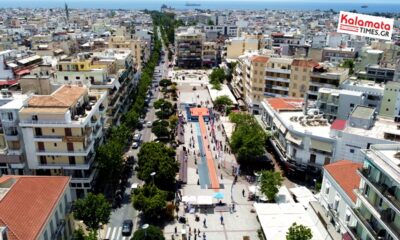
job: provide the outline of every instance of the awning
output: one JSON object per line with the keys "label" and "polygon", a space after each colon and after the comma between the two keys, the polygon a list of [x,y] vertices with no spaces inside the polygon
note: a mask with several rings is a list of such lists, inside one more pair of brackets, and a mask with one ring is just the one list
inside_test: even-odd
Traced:
{"label": "awning", "polygon": [[330,143],[323,142],[316,140],[311,139],[311,147],[314,149],[322,151],[331,153],[332,151],[332,144]]}
{"label": "awning", "polygon": [[284,135],[286,131],[286,129],[282,123],[276,118],[273,118],[273,122],[277,129],[279,129]]}
{"label": "awning", "polygon": [[30,70],[28,69],[22,69],[24,70],[16,71],[16,74],[21,76],[22,75],[29,74],[30,72]]}
{"label": "awning", "polygon": [[197,199],[197,204],[200,205],[212,205],[213,203],[212,196],[198,196]]}
{"label": "awning", "polygon": [[303,139],[294,135],[292,135],[289,131],[286,136],[286,139],[293,143],[295,143],[295,144],[300,146],[302,143],[302,141]]}
{"label": "awning", "polygon": [[195,203],[196,201],[196,196],[186,196],[186,195],[182,197],[182,202],[191,203]]}

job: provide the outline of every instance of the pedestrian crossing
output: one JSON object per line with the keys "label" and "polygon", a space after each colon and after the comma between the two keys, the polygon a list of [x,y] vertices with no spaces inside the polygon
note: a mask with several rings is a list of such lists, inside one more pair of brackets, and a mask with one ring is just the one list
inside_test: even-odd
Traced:
{"label": "pedestrian crossing", "polygon": [[109,226],[111,227],[107,227],[106,231],[106,235],[104,237],[102,236],[101,235],[102,239],[113,240],[128,240],[131,238],[127,236],[122,236],[122,226],[117,227],[113,226]]}

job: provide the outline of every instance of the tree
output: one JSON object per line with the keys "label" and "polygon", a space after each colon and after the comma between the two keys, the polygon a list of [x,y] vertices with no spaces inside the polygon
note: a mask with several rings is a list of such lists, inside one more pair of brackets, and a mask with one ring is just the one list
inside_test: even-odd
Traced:
{"label": "tree", "polygon": [[231,99],[226,95],[221,95],[223,96],[219,96],[215,99],[214,103],[214,107],[217,109],[221,109],[225,107],[227,107],[227,108],[233,105],[233,103]]}
{"label": "tree", "polygon": [[213,23],[212,19],[208,19],[207,24],[207,25],[211,26],[214,25],[214,21]]}
{"label": "tree", "polygon": [[139,123],[139,113],[137,112],[133,109],[132,109],[126,113],[124,117],[124,120],[127,125],[131,128],[137,128],[137,127]]}
{"label": "tree", "polygon": [[150,222],[155,223],[161,220],[165,215],[167,195],[165,191],[159,189],[153,184],[146,184],[141,188],[136,189],[132,197],[133,207],[138,210],[142,212],[146,220],[146,221]]}
{"label": "tree", "polygon": [[169,138],[169,134],[170,132],[168,126],[169,128],[169,124],[168,121],[162,120],[157,120],[159,121],[155,121],[152,126],[152,131],[157,137],[158,138]]}
{"label": "tree", "polygon": [[226,77],[224,70],[220,68],[215,68],[213,70],[209,76],[209,80],[210,84],[212,84],[214,89],[220,90],[221,88],[221,82],[222,84]]}
{"label": "tree", "polygon": [[84,231],[82,227],[79,227],[79,228],[75,230],[73,236],[73,240],[85,240],[85,235]]}
{"label": "tree", "polygon": [[354,72],[354,61],[350,59],[346,59],[341,65],[341,67],[346,68],[350,69],[349,70],[349,74],[353,74]]}
{"label": "tree", "polygon": [[167,79],[162,79],[161,81],[160,79],[159,85],[163,87],[167,87],[171,85],[172,84],[171,80]]}
{"label": "tree", "polygon": [[166,119],[171,116],[174,112],[173,106],[172,103],[163,99],[160,99],[155,102],[154,103],[154,107],[155,109],[159,109],[161,110],[156,112],[156,116],[161,119]]}
{"label": "tree", "polygon": [[312,239],[313,235],[311,229],[303,225],[298,225],[295,223],[294,222],[290,228],[289,228],[287,233],[286,234],[286,239],[289,240],[308,240]]}
{"label": "tree", "polygon": [[260,181],[260,191],[265,195],[266,195],[269,201],[274,201],[276,195],[279,191],[279,187],[281,186],[283,180],[281,175],[279,172],[269,171],[263,171],[261,172]]}
{"label": "tree", "polygon": [[235,125],[234,131],[233,131],[230,143],[233,152],[237,155],[237,159],[240,164],[245,167],[249,166],[254,162],[263,158],[265,153],[265,144],[268,136],[252,115],[245,113],[233,113],[229,115],[230,119]]}
{"label": "tree", "polygon": [[89,192],[85,198],[76,200],[74,207],[74,217],[77,219],[82,220],[89,229],[89,230],[94,231],[98,229],[100,223],[105,224],[109,222],[111,211],[111,206],[102,193],[97,195]]}
{"label": "tree", "polygon": [[175,115],[173,115],[169,117],[169,123],[171,128],[174,129],[177,125],[179,120],[177,116]]}
{"label": "tree", "polygon": [[149,226],[146,230],[142,229],[138,229],[134,234],[131,240],[165,240],[162,230],[158,227],[151,225],[149,225]]}
{"label": "tree", "polygon": [[138,166],[137,168],[138,178],[148,183],[149,183],[153,180],[150,175],[152,172],[156,172],[154,179],[154,181],[157,187],[164,190],[170,190],[174,188],[176,179],[175,180],[176,174],[179,169],[177,161],[175,159],[175,150],[161,143],[152,142],[148,142],[143,144],[139,152],[138,157]]}

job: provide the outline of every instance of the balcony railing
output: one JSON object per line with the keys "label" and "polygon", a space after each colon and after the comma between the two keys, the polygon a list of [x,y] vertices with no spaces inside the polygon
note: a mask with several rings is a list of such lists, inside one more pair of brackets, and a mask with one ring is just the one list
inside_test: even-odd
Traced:
{"label": "balcony railing", "polygon": [[378,236],[376,231],[373,228],[370,223],[371,219],[366,219],[360,211],[360,209],[358,208],[354,208],[353,211],[356,216],[356,217],[366,229],[370,234],[371,235],[372,235],[374,239],[377,239]]}

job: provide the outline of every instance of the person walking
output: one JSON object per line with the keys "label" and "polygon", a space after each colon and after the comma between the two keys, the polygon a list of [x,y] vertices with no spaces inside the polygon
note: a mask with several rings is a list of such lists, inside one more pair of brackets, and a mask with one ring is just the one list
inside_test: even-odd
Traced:
{"label": "person walking", "polygon": [[205,227],[207,227],[206,222],[206,218],[204,218],[203,223],[203,227],[207,228]]}
{"label": "person walking", "polygon": [[175,235],[179,235],[177,233],[177,227],[175,225],[174,233],[175,231]]}
{"label": "person walking", "polygon": [[242,192],[242,196],[245,197],[245,190],[243,188]]}
{"label": "person walking", "polygon": [[221,214],[220,219],[221,225],[223,225],[223,216]]}

